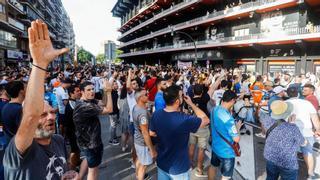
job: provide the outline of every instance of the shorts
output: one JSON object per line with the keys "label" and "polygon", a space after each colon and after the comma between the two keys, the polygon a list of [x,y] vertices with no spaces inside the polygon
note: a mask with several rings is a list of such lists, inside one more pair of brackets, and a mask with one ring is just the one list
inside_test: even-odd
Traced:
{"label": "shorts", "polygon": [[314,137],[305,137],[305,140],[309,141],[308,142],[306,146],[302,146],[301,149],[301,153],[302,151],[303,155],[312,155],[313,153],[313,146],[315,142],[315,141]]}
{"label": "shorts", "polygon": [[235,158],[222,158],[218,156],[212,151],[211,164],[211,165],[215,167],[219,167],[221,164],[221,172],[222,176],[226,177],[227,178],[232,178],[234,169],[235,162]]}
{"label": "shorts", "polygon": [[190,133],[189,144],[196,145],[196,143],[198,147],[202,149],[206,149],[209,138],[209,133],[210,135],[209,129],[205,128],[207,129],[199,129],[197,133]]}
{"label": "shorts", "polygon": [[158,167],[157,169],[158,171],[158,178],[156,179],[161,180],[189,180],[190,178],[190,170],[184,173],[179,174],[175,175],[170,174],[164,171]]}
{"label": "shorts", "polygon": [[152,159],[151,155],[147,146],[143,146],[136,144],[134,144],[136,152],[136,154],[140,163],[141,164],[145,166],[151,165],[153,163],[153,159]]}
{"label": "shorts", "polygon": [[87,161],[88,162],[88,166],[89,168],[93,168],[97,167],[101,164],[102,160],[103,152],[103,145],[100,145],[100,146],[94,149],[81,149],[81,153]]}

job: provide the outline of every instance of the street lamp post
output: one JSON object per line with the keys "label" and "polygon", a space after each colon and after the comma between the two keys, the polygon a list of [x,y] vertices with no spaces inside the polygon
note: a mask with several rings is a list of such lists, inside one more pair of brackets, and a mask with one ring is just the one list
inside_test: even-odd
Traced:
{"label": "street lamp post", "polygon": [[195,55],[195,59],[194,63],[196,66],[197,62],[197,48],[195,40],[192,38],[192,36],[185,32],[179,31],[174,31],[172,28],[171,30],[171,36],[174,36],[174,33],[179,34],[185,35],[186,36],[192,41],[194,45]]}

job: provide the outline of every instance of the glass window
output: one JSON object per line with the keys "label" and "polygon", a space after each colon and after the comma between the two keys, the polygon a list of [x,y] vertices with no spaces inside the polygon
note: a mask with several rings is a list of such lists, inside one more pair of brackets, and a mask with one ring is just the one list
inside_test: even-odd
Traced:
{"label": "glass window", "polygon": [[5,14],[5,5],[4,5],[0,3],[0,13]]}
{"label": "glass window", "polygon": [[9,47],[16,48],[17,46],[17,40],[15,36],[13,36],[15,35],[8,32],[0,30],[0,45],[6,46]]}

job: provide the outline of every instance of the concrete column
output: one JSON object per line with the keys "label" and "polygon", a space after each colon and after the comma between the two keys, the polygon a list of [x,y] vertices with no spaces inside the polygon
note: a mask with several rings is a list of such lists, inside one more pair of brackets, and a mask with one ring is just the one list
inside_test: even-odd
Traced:
{"label": "concrete column", "polygon": [[256,61],[256,72],[259,72],[257,73],[262,74],[263,70],[263,57],[261,56],[259,60]]}
{"label": "concrete column", "polygon": [[307,55],[305,52],[303,56],[301,56],[300,67],[300,71],[299,69],[298,73],[303,74],[305,74],[307,69],[306,70],[307,66]]}

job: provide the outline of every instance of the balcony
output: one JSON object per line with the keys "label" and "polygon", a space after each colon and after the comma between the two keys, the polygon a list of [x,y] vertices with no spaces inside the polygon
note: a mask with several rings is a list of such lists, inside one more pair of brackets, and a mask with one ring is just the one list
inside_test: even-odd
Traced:
{"label": "balcony", "polygon": [[16,40],[14,41],[9,41],[4,39],[0,39],[0,45],[13,48],[17,48],[17,41]]}
{"label": "balcony", "polygon": [[14,19],[10,17],[8,17],[8,21],[10,25],[15,26],[13,27],[20,29],[18,30],[24,31],[25,30],[25,26],[21,23]]}
{"label": "balcony", "polygon": [[120,40],[124,37],[137,30],[143,27],[152,23],[157,20],[162,18],[166,16],[182,9],[186,8],[199,1],[200,0],[186,0],[182,2],[173,6],[170,8],[163,11],[156,15],[152,18],[147,20],[148,21],[143,22],[136,26],[124,33],[119,37],[118,36],[118,40]]}
{"label": "balcony", "polygon": [[151,2],[145,5],[145,6],[138,10],[138,12],[134,12],[134,13],[131,17],[131,14],[129,18],[119,29],[119,31],[123,31],[124,30],[128,27],[135,21],[142,17],[143,17],[144,13],[145,14],[151,13],[152,9],[156,9],[160,7],[157,5],[157,1],[159,0],[155,0]]}
{"label": "balcony", "polygon": [[[279,33],[267,33],[253,34],[246,36],[237,37],[233,36],[231,37],[219,38],[215,40],[196,41],[197,49],[199,49],[218,47],[226,46],[231,47],[242,47],[249,46],[252,44],[270,45],[271,44],[294,44],[297,40],[314,41],[320,41],[320,26],[314,26],[312,27],[292,28],[284,29]],[[160,47],[156,47],[151,49],[147,49],[140,51],[122,54],[119,57],[123,58],[133,56],[156,53],[186,50],[194,49],[194,43],[179,43],[171,45]]]}
{"label": "balcony", "polygon": [[156,37],[167,33],[171,32],[171,30],[177,31],[179,30],[188,28],[202,24],[213,22],[222,19],[229,19],[235,17],[242,14],[254,11],[261,11],[265,9],[266,8],[274,7],[278,5],[287,5],[291,3],[296,3],[296,0],[258,0],[260,1],[246,3],[226,10],[219,11],[200,17],[168,27],[149,34],[145,36],[140,37],[125,43],[121,44],[119,48],[121,48],[135,43]]}
{"label": "balcony", "polygon": [[16,10],[22,14],[26,14],[25,13],[23,6],[16,0],[10,0],[8,1],[9,3],[8,4]]}

